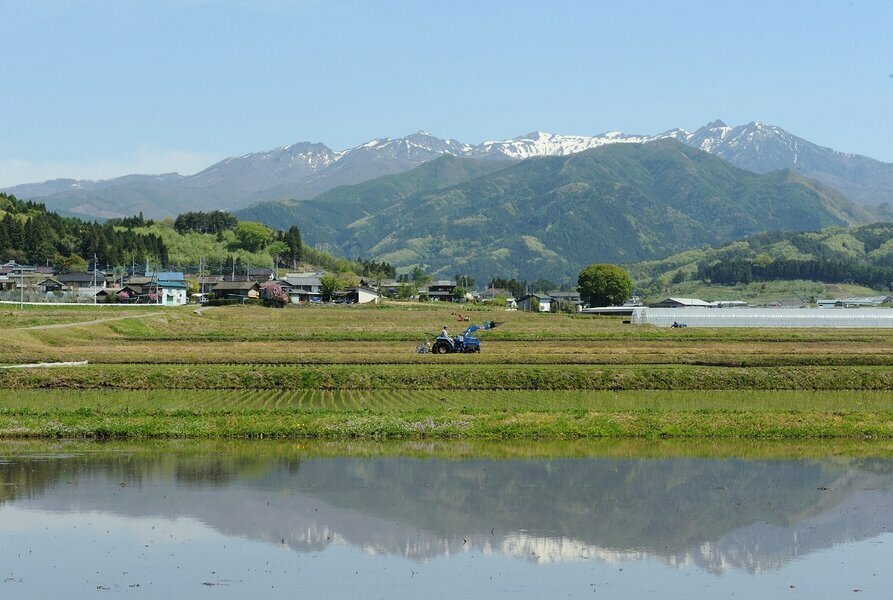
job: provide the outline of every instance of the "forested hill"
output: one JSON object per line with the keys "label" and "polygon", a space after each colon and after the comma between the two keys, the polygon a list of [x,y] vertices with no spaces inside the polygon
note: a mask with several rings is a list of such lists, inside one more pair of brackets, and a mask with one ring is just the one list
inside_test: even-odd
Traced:
{"label": "forested hill", "polygon": [[182,213],[175,220],[159,222],[139,216],[115,219],[99,224],[48,212],[43,204],[19,200],[14,196],[0,193],[0,261],[13,260],[21,264],[48,264],[63,272],[85,270],[92,266],[94,254],[99,267],[128,267],[133,264],[194,269],[201,263],[207,271],[216,274],[256,267],[273,267],[276,259],[280,268],[324,269],[332,272],[395,277],[393,266],[384,263],[363,259],[351,260],[335,257],[305,245],[296,226],[284,231],[268,228],[259,223],[238,221],[233,215],[222,211]]}
{"label": "forested hill", "polygon": [[91,260],[95,254],[99,264],[120,265],[143,261],[148,257],[165,265],[168,261],[168,250],[161,238],[153,234],[143,234],[114,226],[110,223],[102,224],[87,222],[75,218],[63,217],[47,210],[43,204],[19,200],[14,196],[0,193],[0,259],[33,264],[51,263],[64,269],[67,264],[85,268],[84,259]]}
{"label": "forested hill", "polygon": [[627,266],[630,273],[641,287],[655,286],[662,287],[694,280],[723,285],[745,284],[760,281],[804,279],[826,283],[852,283],[877,289],[889,289],[893,282],[893,223],[881,222],[859,227],[829,227],[816,232],[787,233],[777,232],[761,234],[718,247],[697,249],[676,254],[662,260],[641,262]]}
{"label": "forested hill", "polygon": [[426,194],[470,181],[478,177],[503,169],[513,163],[502,160],[482,160],[445,155],[404,173],[380,177],[357,185],[341,186],[317,196],[314,200],[273,201],[260,203],[233,213],[241,220],[258,221],[277,228],[287,224],[306,223],[307,228],[314,228],[310,238],[314,244],[342,246],[334,240],[342,238],[343,224],[362,224],[365,218],[392,207],[401,200],[419,194]]}
{"label": "forested hill", "polygon": [[311,200],[275,205],[265,204],[236,213],[242,218],[259,220],[280,227],[298,223],[310,244],[325,247],[340,255],[373,257],[401,267],[417,265],[437,274],[469,273],[483,280],[497,273],[530,278],[573,279],[583,265],[593,262],[627,262],[663,256],[703,245],[720,244],[763,231],[799,231],[872,222],[872,215],[833,190],[785,170],[759,175],[737,168],[717,157],[669,139],[651,143],[610,145],[567,156],[533,158],[484,173],[475,173],[467,160],[446,156],[409,172],[335,190]]}

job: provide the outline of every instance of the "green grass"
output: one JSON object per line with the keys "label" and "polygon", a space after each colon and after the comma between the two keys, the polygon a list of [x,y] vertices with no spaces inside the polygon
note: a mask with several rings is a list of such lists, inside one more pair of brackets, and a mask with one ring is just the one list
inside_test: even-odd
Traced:
{"label": "green grass", "polygon": [[132,315],[137,317],[142,313],[158,311],[161,307],[157,306],[125,307],[113,305],[48,304],[46,305],[25,305],[21,307],[10,304],[0,304],[0,329],[18,328],[67,323],[85,322],[100,319]]}
{"label": "green grass", "polygon": [[853,412],[769,412],[761,410],[684,412],[635,410],[610,412],[588,411],[503,411],[421,410],[413,412],[345,411],[260,412],[134,411],[104,411],[96,409],[70,411],[3,411],[0,415],[0,437],[241,437],[286,437],[324,439],[501,439],[692,438],[809,439],[814,438],[893,439],[893,411]]}
{"label": "green grass", "polygon": [[[159,316],[137,317],[91,325],[38,330],[16,328],[34,313],[49,321],[67,316],[29,310],[14,315],[0,334],[0,363],[89,360],[87,367],[0,369],[0,436],[177,437],[288,437],[334,439],[551,439],[733,437],[780,439],[826,437],[888,439],[893,433],[893,330],[703,329],[672,330],[625,325],[620,318],[513,313],[477,307],[408,304],[377,307],[306,307],[277,310],[258,307],[219,307],[196,316],[190,309],[165,310]],[[483,354],[437,356],[414,354],[415,345],[446,322],[455,331],[485,320],[505,321],[502,327],[481,334]],[[90,321],[97,315],[83,307],[72,314]],[[458,310],[470,316],[470,322],[458,322],[452,314]]]}
{"label": "green grass", "polygon": [[513,410],[536,411],[571,411],[586,410],[609,411],[641,410],[675,412],[756,410],[850,412],[893,411],[893,393],[866,391],[755,391],[660,391],[654,390],[632,391],[474,391],[404,390],[394,391],[372,390],[238,390],[216,391],[179,390],[123,390],[111,392],[103,390],[30,390],[0,391],[0,412],[26,411],[35,412],[57,410],[68,412],[94,410],[103,412],[154,411],[183,411],[207,414],[240,412],[361,411],[387,411],[402,412],[422,410],[503,411]]}
{"label": "green grass", "polygon": [[496,459],[585,458],[667,458],[672,457],[750,460],[781,459],[822,459],[844,464],[859,457],[884,457],[893,455],[893,440],[826,439],[771,440],[733,439],[598,439],[540,440],[534,443],[524,440],[488,440],[474,439],[452,440],[402,440],[300,439],[278,440],[274,439],[194,438],[189,439],[127,438],[101,440],[69,437],[64,439],[44,438],[0,438],[0,458],[62,456],[160,458],[165,460],[189,458],[201,459],[226,455],[238,462],[272,459],[280,460],[299,460],[306,457],[407,457],[454,460],[487,458]]}
{"label": "green grass", "polygon": [[301,366],[261,365],[91,365],[84,367],[5,369],[0,372],[0,389],[198,389],[268,389],[277,390],[308,389],[326,390],[343,389],[373,390],[422,389],[447,390],[847,390],[893,390],[893,370],[881,367],[741,367],[610,365],[518,365],[428,364],[424,365],[323,365]]}
{"label": "green grass", "polygon": [[187,391],[132,392],[64,391],[29,391],[0,393],[0,437],[138,437],[286,437],[320,439],[464,439],[489,440],[634,438],[789,439],[837,438],[858,439],[893,439],[893,397],[887,394],[860,392],[635,392],[613,393],[585,392],[485,392],[377,391],[211,392]]}

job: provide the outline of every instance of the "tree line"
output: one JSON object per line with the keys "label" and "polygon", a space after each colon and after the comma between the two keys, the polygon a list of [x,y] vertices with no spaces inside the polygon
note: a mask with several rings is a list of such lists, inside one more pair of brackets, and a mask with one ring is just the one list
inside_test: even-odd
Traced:
{"label": "tree line", "polygon": [[84,268],[96,256],[97,264],[120,265],[151,259],[164,264],[168,259],[168,251],[161,237],[151,234],[140,234],[128,229],[120,229],[109,223],[102,224],[65,217],[48,211],[44,205],[30,201],[22,201],[11,195],[0,193],[0,209],[5,213],[0,222],[0,256],[22,263],[41,264],[51,263],[64,270]]}
{"label": "tree line", "polygon": [[799,279],[832,283],[852,283],[874,288],[889,287],[893,281],[893,266],[872,265],[865,262],[839,259],[812,259],[808,260],[786,259],[778,259],[771,261],[758,261],[742,258],[735,258],[710,265],[698,265],[697,279],[725,285],[746,284],[756,281],[785,280]]}
{"label": "tree line", "polygon": [[230,213],[223,211],[215,211],[211,212],[189,212],[183,213],[177,216],[174,222],[174,229],[179,233],[183,234],[191,231],[206,234],[215,234],[236,228],[239,222],[235,216]]}

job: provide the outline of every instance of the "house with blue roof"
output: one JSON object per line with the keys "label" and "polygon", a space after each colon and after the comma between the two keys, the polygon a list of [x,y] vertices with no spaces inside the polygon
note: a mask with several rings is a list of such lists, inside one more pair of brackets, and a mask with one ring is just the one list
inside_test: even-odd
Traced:
{"label": "house with blue roof", "polygon": [[184,280],[166,280],[159,278],[157,285],[159,296],[159,303],[168,306],[178,306],[185,305],[188,300],[188,287]]}
{"label": "house with blue roof", "polygon": [[157,297],[157,303],[166,306],[176,306],[185,305],[188,300],[188,286],[185,281],[185,276],[183,272],[173,272],[153,271],[147,269],[143,277],[132,277],[128,280],[131,288],[138,286],[142,289],[137,293],[140,298],[147,297],[150,293]]}

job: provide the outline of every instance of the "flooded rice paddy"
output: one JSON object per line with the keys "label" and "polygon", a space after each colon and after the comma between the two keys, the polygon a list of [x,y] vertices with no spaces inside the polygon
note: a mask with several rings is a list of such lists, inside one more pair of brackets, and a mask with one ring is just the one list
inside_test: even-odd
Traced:
{"label": "flooded rice paddy", "polygon": [[319,597],[324,598],[691,598],[888,598],[893,585],[893,461],[888,445],[792,445],[637,442],[582,442],[550,444],[408,443],[397,444],[345,443],[158,441],[114,443],[9,441],[0,443],[0,598],[94,598],[109,595],[149,598]]}

